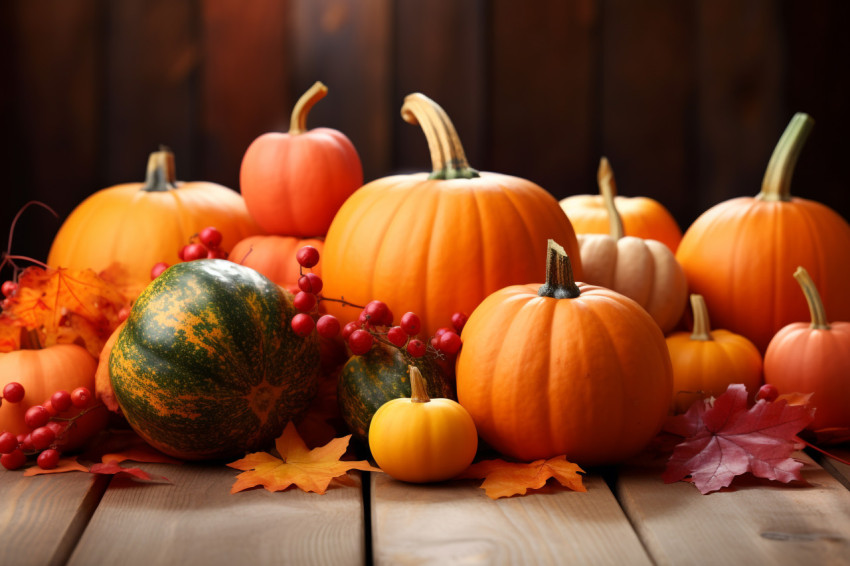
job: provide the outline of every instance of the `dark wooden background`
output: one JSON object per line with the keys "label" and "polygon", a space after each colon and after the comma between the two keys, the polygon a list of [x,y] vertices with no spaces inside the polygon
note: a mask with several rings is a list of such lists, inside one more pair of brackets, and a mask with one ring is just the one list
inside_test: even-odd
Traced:
{"label": "dark wooden background", "polygon": [[[772,148],[795,110],[809,112],[817,124],[800,160],[793,186],[795,195],[820,200],[850,218],[847,133],[850,129],[850,3],[845,0],[492,0],[11,0],[0,3],[0,125],[5,148],[1,153],[3,204],[0,208],[0,242],[4,243],[13,214],[33,198],[51,205],[63,219],[89,193],[118,183],[142,180],[148,154],[163,143],[175,150],[179,179],[214,181],[237,189],[241,156],[254,137],[271,130],[286,130],[293,101],[317,79],[329,86],[329,95],[314,108],[308,125],[334,127],[349,135],[361,154],[366,181],[397,172],[429,170],[427,146],[420,130],[401,121],[399,112],[404,95],[418,90],[437,100],[453,118],[473,167],[530,178],[558,197],[596,191],[595,170],[602,154],[611,159],[622,195],[649,195],[665,203],[684,229],[707,207],[733,196],[756,194]],[[60,221],[34,208],[20,220],[12,251],[44,259]]]}

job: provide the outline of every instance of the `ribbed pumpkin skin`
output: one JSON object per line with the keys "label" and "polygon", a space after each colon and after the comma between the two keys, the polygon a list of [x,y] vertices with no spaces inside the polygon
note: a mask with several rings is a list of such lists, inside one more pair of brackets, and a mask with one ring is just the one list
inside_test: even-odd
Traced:
{"label": "ribbed pumpkin skin", "polygon": [[608,289],[579,283],[580,296],[569,300],[537,296],[539,285],[510,286],[489,296],[471,315],[462,332],[463,344],[457,362],[458,401],[469,411],[483,440],[503,454],[525,462],[565,454],[569,461],[586,466],[617,463],[640,452],[659,431],[668,413],[672,389],[672,367],[665,340],[655,321],[635,302]]}
{"label": "ribbed pumpkin skin", "polygon": [[296,311],[277,285],[253,270],[225,260],[198,260],[174,265],[152,282],[137,300],[113,348],[110,360],[110,376],[118,403],[132,428],[154,447],[175,457],[193,460],[232,458],[267,446],[281,433],[288,421],[296,419],[307,408],[316,392],[319,358],[318,341],[315,334],[303,339],[292,332],[289,322]]}
{"label": "ribbed pumpkin skin", "polygon": [[[273,235],[255,235],[241,240],[234,245],[228,259],[235,262],[255,269],[279,285],[288,288],[296,285],[300,275],[300,266],[296,259],[296,253],[301,247],[309,245],[315,247],[321,254],[324,246],[324,241],[320,239],[303,239],[298,237]],[[321,276],[322,261],[309,270]]]}
{"label": "ribbed pumpkin skin", "polygon": [[[577,278],[581,276],[578,244],[569,220],[550,194],[532,182],[512,176],[483,172],[480,177],[471,179],[429,180],[427,174],[397,175],[376,180],[356,191],[341,207],[326,236],[323,261],[324,296],[341,297],[360,306],[375,298],[384,301],[397,316],[408,311],[416,312],[422,320],[422,337],[431,336],[440,327],[450,325],[450,316],[457,311],[469,313],[489,294],[508,285],[537,280],[546,268],[546,255],[533,251],[545,249],[550,237],[564,246],[572,259]],[[360,309],[329,302],[326,309],[344,323],[357,318]]]}

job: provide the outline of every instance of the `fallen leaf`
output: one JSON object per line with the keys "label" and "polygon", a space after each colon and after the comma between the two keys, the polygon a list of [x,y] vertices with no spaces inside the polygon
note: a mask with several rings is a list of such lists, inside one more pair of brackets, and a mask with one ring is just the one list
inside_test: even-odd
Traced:
{"label": "fallen leaf", "polygon": [[784,482],[802,481],[800,470],[804,464],[790,455],[801,446],[796,435],[812,421],[814,411],[804,405],[793,405],[783,398],[773,401],[759,400],[752,407],[748,406],[746,387],[734,383],[719,397],[695,403],[686,413],[669,418],[664,427],[665,432],[685,438],[674,449],[663,475],[665,483],[680,481],[690,476],[695,486],[704,494],[729,486],[735,477],[750,472],[756,477]]}
{"label": "fallen leaf", "polygon": [[45,470],[37,466],[33,466],[25,470],[23,474],[25,476],[35,476],[40,475],[61,473],[73,471],[90,472],[89,468],[82,464],[75,458],[61,458],[55,468]]}
{"label": "fallen leaf", "polygon": [[122,476],[128,476],[133,479],[148,481],[171,482],[163,476],[153,476],[141,468],[135,467],[122,467],[117,461],[111,461],[92,465],[89,471],[96,474]]}
{"label": "fallen leaf", "polygon": [[332,479],[347,473],[351,469],[366,471],[382,471],[365,461],[340,461],[347,450],[351,435],[333,439],[324,446],[309,450],[299,435],[294,425],[290,422],[274,444],[280,457],[264,452],[253,453],[226,465],[242,471],[230,492],[234,493],[260,485],[272,492],[283,490],[294,484],[304,491],[324,494]]}
{"label": "fallen leaf", "polygon": [[579,466],[566,460],[566,456],[562,455],[548,459],[542,459],[529,463],[520,463],[508,462],[500,459],[486,460],[474,464],[453,479],[474,479],[481,478],[485,480],[481,485],[487,495],[492,499],[517,495],[524,495],[528,489],[538,489],[543,487],[547,482],[549,478],[555,478],[561,485],[574,491],[586,492],[580,473],[584,472]]}

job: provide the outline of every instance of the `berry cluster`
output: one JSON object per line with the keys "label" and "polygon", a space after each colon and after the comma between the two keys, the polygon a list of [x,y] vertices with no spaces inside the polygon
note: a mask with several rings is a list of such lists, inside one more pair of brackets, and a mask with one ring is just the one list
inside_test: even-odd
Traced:
{"label": "berry cluster", "polygon": [[[208,226],[190,238],[190,242],[182,247],[178,253],[179,259],[184,262],[207,258],[213,258],[226,259],[228,254],[220,247],[223,239],[222,233],[216,228],[212,226]],[[151,268],[151,280],[157,277],[170,266],[165,262],[158,262]]]}
{"label": "berry cluster", "polygon": [[[95,406],[90,406],[93,399],[91,391],[85,387],[78,387],[71,392],[59,390],[52,394],[50,398],[40,405],[33,405],[24,413],[24,423],[31,432],[18,434],[6,431],[0,433],[0,465],[11,471],[23,466],[29,456],[37,455],[36,460],[38,466],[46,470],[55,468],[61,456],[61,441],[75,420]],[[5,385],[0,402],[18,403],[23,400],[25,393],[24,387],[20,383],[11,382]],[[74,416],[67,419],[58,415],[73,408],[81,411]]]}
{"label": "berry cluster", "polygon": [[[421,319],[415,312],[406,312],[400,319],[398,324],[394,326],[394,316],[387,304],[379,300],[374,300],[362,307],[337,299],[326,298],[320,295],[323,284],[319,276],[311,272],[304,273],[304,268],[311,268],[318,264],[320,254],[313,246],[304,246],[295,254],[301,269],[301,275],[298,281],[298,290],[292,302],[299,312],[291,320],[291,327],[299,336],[308,336],[315,329],[322,338],[334,338],[339,335],[354,355],[362,355],[368,352],[376,341],[393,346],[418,359],[430,351],[438,356],[455,356],[461,347],[460,333],[467,319],[466,315],[458,312],[451,317],[452,327],[439,328],[427,344],[417,337],[421,329]],[[336,301],[362,309],[356,321],[349,322],[341,328],[339,320],[331,314],[319,315],[318,304],[322,301]]]}

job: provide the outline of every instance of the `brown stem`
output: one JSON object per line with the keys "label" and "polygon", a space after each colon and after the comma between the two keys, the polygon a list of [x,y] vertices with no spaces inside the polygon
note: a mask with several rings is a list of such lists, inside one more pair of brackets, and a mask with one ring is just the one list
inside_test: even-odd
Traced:
{"label": "brown stem", "polygon": [[561,246],[552,239],[548,240],[546,282],[538,289],[538,296],[561,299],[568,298],[577,298],[580,294],[580,290],[575,282],[569,257]]}
{"label": "brown stem", "polygon": [[159,150],[150,154],[147,167],[146,180],[142,190],[149,192],[166,191],[177,188],[176,172],[174,155],[166,146],[160,146]]}
{"label": "brown stem", "polygon": [[817,288],[814,282],[806,270],[800,265],[796,270],[793,275],[799,284],[806,298],[812,319],[810,328],[817,329],[829,330],[830,326],[827,319],[823,303]]}
{"label": "brown stem", "polygon": [[791,197],[790,187],[794,169],[804,144],[814,125],[814,120],[808,115],[804,113],[796,113],[791,120],[783,133],[772,154],[764,176],[761,190],[756,198],[765,201],[790,201]]}
{"label": "brown stem", "polygon": [[613,239],[618,240],[624,236],[624,229],[621,217],[616,209],[615,200],[617,192],[613,171],[607,158],[602,156],[597,175],[597,180],[604,204],[608,213],[609,223],[609,234]]}
{"label": "brown stem", "polygon": [[411,385],[411,402],[416,403],[426,403],[430,401],[426,388],[424,379],[421,374],[420,370],[415,365],[408,365]]}
{"label": "brown stem", "polygon": [[297,101],[292,111],[289,132],[290,135],[298,135],[307,131],[307,127],[306,123],[308,114],[312,107],[320,100],[326,96],[328,89],[322,82],[316,81]]}
{"label": "brown stem", "polygon": [[712,338],[709,317],[705,301],[702,295],[696,294],[690,294],[690,301],[693,314],[693,329],[690,338],[692,340],[710,341],[714,339]]}

